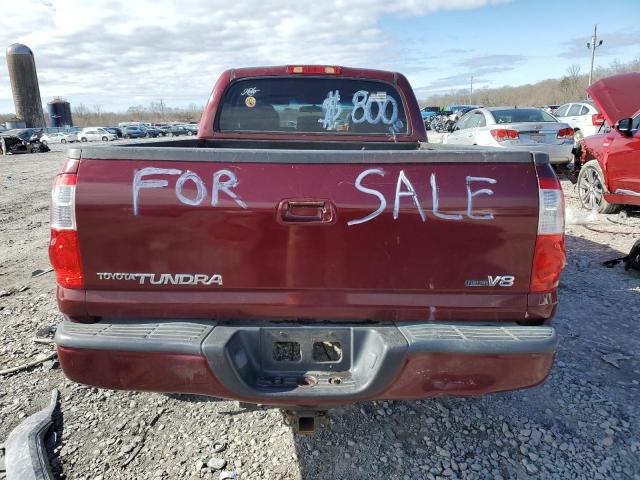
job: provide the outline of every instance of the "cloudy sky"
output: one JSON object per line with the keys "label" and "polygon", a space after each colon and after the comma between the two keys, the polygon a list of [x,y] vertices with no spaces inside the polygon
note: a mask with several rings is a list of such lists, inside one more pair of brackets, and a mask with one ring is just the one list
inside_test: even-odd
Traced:
{"label": "cloudy sky", "polygon": [[301,1],[243,0],[2,0],[2,23],[0,37],[0,114],[14,111],[3,48],[14,42],[26,43],[35,53],[43,103],[61,95],[73,104],[100,105],[103,110],[123,111],[129,106],[163,100],[169,106],[203,105],[218,74],[228,67],[282,64],[337,64],[398,70],[406,74],[420,97],[467,87],[473,74],[475,87],[525,84],[550,77],[562,76],[570,64],[578,63],[586,73],[590,61],[586,43],[595,22],[605,43],[597,52],[597,64],[606,65],[615,59],[627,61],[640,55],[640,31],[637,0],[618,0],[613,7],[586,8],[584,0],[366,0]]}

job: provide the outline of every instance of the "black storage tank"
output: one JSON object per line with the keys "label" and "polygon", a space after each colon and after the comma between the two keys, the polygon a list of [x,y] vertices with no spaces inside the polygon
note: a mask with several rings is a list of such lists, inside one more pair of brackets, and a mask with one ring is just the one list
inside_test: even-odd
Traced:
{"label": "black storage tank", "polygon": [[47,109],[50,121],[50,127],[69,127],[73,126],[70,105],[65,99],[57,98],[47,103]]}

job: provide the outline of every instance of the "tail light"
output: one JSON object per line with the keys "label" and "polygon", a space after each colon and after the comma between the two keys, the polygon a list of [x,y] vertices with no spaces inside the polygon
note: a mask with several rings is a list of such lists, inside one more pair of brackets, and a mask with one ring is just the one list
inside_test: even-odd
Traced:
{"label": "tail light", "polygon": [[51,205],[51,218],[50,222],[51,232],[49,251],[50,262],[55,272],[58,285],[62,287],[80,289],[84,287],[84,280],[77,233],[75,211],[75,192],[77,178],[75,174],[61,174],[55,178],[52,190]]}
{"label": "tail light", "polygon": [[530,291],[538,293],[550,291],[557,288],[561,273],[566,263],[566,256],[564,238],[564,199],[561,185],[552,168],[548,163],[541,165],[536,165],[539,187],[539,208],[538,229],[531,274]]}
{"label": "tail light", "polygon": [[573,128],[563,128],[558,131],[557,136],[558,139],[573,139],[575,133]]}
{"label": "tail light", "polygon": [[520,137],[516,130],[506,129],[492,129],[490,132],[492,136],[496,141],[501,142],[511,140],[516,140]]}
{"label": "tail light", "polygon": [[591,117],[593,126],[599,126],[603,125],[605,120],[603,114],[599,113],[595,114],[594,113]]}
{"label": "tail light", "polygon": [[330,74],[338,75],[342,73],[342,68],[337,66],[288,66],[286,70],[288,74],[307,74],[311,75],[316,74]]}

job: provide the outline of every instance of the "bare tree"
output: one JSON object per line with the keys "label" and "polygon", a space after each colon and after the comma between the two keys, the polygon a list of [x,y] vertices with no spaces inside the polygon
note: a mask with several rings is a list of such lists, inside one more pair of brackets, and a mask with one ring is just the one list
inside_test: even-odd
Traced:
{"label": "bare tree", "polygon": [[101,119],[102,113],[102,106],[99,104],[94,104],[93,108],[93,112],[99,121]]}
{"label": "bare tree", "polygon": [[[480,104],[487,106],[504,106],[509,105],[532,106],[542,106],[548,104],[560,104],[581,99],[586,96],[587,74],[583,74],[579,65],[573,64],[568,67],[564,76],[559,79],[549,79],[532,84],[513,87],[507,86],[496,88],[486,88],[474,90],[474,100]],[[465,104],[468,100],[468,89],[448,92],[450,93],[432,96],[420,102],[422,106],[429,105],[444,106],[450,104]],[[595,79],[617,74],[635,71],[640,71],[640,56],[631,62],[623,63],[616,61],[612,62],[609,67],[595,69]]]}

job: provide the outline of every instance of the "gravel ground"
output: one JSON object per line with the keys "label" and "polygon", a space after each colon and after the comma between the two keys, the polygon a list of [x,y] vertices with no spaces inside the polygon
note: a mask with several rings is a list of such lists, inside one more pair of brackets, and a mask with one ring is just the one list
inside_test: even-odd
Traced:
{"label": "gravel ground", "polygon": [[[294,436],[277,410],[243,411],[233,402],[200,397],[106,391],[69,383],[53,361],[11,376],[0,377],[0,442],[24,418],[46,405],[51,388],[61,389],[61,413],[56,416],[56,430],[50,441],[54,470],[59,479],[146,479],[221,478],[220,471],[236,471],[241,479],[336,479],[531,478],[640,479],[640,372],[637,325],[640,318],[640,277],[619,267],[606,270],[599,262],[625,254],[640,235],[640,215],[636,212],[625,219],[615,215],[595,217],[590,225],[567,226],[568,263],[560,289],[560,305],[554,322],[563,340],[550,378],[543,385],[528,390],[468,399],[446,398],[409,402],[384,402],[360,404],[332,411],[330,426],[311,437]],[[55,305],[53,274],[32,278],[32,271],[47,268],[48,202],[51,180],[64,161],[63,148],[55,147],[51,153],[0,158],[0,338],[0,369],[17,365],[52,352],[52,346],[33,343],[33,336],[43,335],[61,319]],[[573,186],[563,181],[571,216],[579,221],[587,215],[579,209]]]}

